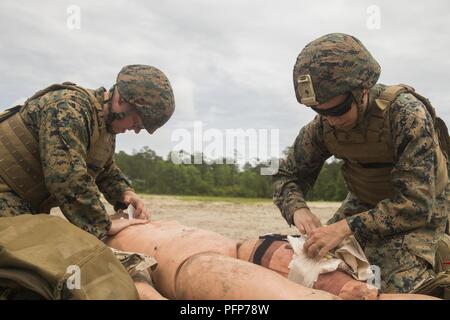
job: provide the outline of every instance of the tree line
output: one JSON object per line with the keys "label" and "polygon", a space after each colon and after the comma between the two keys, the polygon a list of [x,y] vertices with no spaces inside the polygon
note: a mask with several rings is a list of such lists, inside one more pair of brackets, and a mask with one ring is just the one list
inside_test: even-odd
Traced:
{"label": "tree line", "polygon": [[[201,154],[186,155],[191,158],[190,164],[177,164],[172,161],[169,154],[166,160],[147,147],[145,147],[131,155],[121,151],[115,154],[115,162],[123,172],[130,180],[137,192],[153,194],[182,195],[199,195],[256,198],[272,198],[272,182],[270,176],[260,174],[260,169],[267,166],[266,162],[247,163],[241,167],[236,164],[227,164],[226,158],[208,162]],[[313,189],[307,196],[307,200],[340,201],[344,199],[347,192],[340,170],[341,162],[334,161],[325,163]],[[201,164],[194,164],[194,157],[202,159]]]}

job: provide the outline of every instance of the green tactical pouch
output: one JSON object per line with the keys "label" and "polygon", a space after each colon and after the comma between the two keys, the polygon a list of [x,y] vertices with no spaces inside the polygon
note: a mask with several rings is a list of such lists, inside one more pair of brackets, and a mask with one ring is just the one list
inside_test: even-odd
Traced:
{"label": "green tactical pouch", "polygon": [[435,267],[436,277],[427,281],[420,286],[411,293],[425,294],[430,295],[448,300],[450,300],[450,236],[445,233],[443,237],[438,243],[435,261]]}
{"label": "green tactical pouch", "polygon": [[137,291],[130,276],[108,247],[95,237],[61,218],[45,214],[33,215],[26,214],[13,217],[0,218],[0,296],[9,292],[18,297],[38,296],[47,299],[138,299]]}

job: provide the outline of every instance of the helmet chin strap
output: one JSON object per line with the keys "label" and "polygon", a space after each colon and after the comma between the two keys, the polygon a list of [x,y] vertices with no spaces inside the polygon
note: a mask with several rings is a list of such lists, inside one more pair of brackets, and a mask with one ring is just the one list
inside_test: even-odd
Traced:
{"label": "helmet chin strap", "polygon": [[109,95],[108,99],[105,100],[104,103],[107,103],[108,107],[107,108],[107,114],[106,123],[107,129],[110,133],[114,133],[112,129],[112,122],[115,120],[119,120],[123,119],[131,113],[130,111],[126,112],[113,112],[112,107],[112,100],[115,88],[115,84],[109,91]]}

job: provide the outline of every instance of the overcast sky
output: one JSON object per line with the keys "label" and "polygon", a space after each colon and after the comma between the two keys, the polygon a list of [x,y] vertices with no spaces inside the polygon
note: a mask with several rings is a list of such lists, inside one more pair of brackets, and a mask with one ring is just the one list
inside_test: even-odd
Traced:
{"label": "overcast sky", "polygon": [[[382,66],[380,82],[388,84],[407,83],[430,99],[446,123],[450,125],[450,4],[449,0],[415,1],[235,1],[231,0],[205,1],[35,1],[1,0],[0,5],[0,104],[1,111],[50,84],[68,80],[89,88],[110,87],[122,66],[136,63],[153,65],[165,72],[174,87],[176,110],[172,119],[152,136],[143,131],[138,135],[131,133],[118,135],[116,148],[130,153],[146,145],[161,155],[166,155],[178,142],[170,140],[174,130],[182,128],[192,130],[195,121],[202,121],[204,129],[216,128],[222,131],[235,128],[280,129],[280,151],[292,143],[300,128],[314,117],[314,113],[296,102],[292,84],[292,71],[297,55],[307,43],[326,33],[341,32],[352,34],[362,41]],[[66,12],[71,4],[80,7],[80,29],[73,19],[73,12]],[[377,27],[376,12],[367,9],[374,4],[380,11],[379,29]]]}

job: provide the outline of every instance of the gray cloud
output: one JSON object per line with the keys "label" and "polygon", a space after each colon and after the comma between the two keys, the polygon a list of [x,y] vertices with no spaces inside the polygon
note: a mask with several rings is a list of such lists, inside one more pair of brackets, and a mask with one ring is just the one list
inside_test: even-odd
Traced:
{"label": "gray cloud", "polygon": [[[2,79],[0,87],[0,106],[6,107],[51,83],[70,80],[86,87],[112,86],[117,73],[123,65],[134,63],[151,64],[163,70],[172,82],[176,96],[177,110],[172,120],[155,134],[126,134],[118,136],[117,149],[129,152],[146,145],[165,156],[174,145],[170,138],[174,128],[192,128],[194,120],[202,120],[206,128],[280,128],[281,150],[291,144],[300,127],[312,119],[313,113],[296,102],[292,86],[292,68],[296,57],[305,44],[319,36],[331,32],[346,32],[356,36],[365,43],[382,65],[381,83],[409,83],[430,99],[446,122],[450,122],[450,99],[447,88],[450,82],[449,34],[450,26],[450,4],[447,0],[422,2],[400,1],[187,1],[34,1],[19,1],[5,0],[0,3],[0,62]],[[81,7],[81,30],[67,29],[67,7],[73,4]],[[377,5],[381,11],[381,29],[369,30],[366,25],[369,16],[366,10],[371,5]]]}

